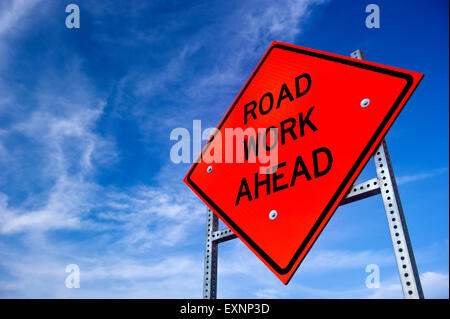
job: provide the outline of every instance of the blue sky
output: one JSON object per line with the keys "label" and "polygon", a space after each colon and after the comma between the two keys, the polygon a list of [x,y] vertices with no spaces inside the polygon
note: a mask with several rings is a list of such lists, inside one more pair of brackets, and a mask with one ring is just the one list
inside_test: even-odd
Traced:
{"label": "blue sky", "polygon": [[[426,297],[448,298],[449,270],[449,189],[448,1],[314,1],[56,1],[14,0],[0,2],[0,297],[53,298],[201,298],[206,207],[181,181],[191,164],[175,164],[170,161],[170,132],[177,127],[192,129],[192,120],[201,120],[204,128],[216,126],[272,41],[276,40],[345,55],[359,48],[363,50],[367,60],[424,73],[425,77],[387,136],[387,140]],[[238,239],[220,245],[218,293],[219,298],[402,298],[401,290],[381,198],[375,197],[339,208],[289,285],[285,287]],[[365,5],[378,3],[381,13],[381,29],[365,28]],[[78,3],[81,13],[81,29],[67,29],[65,8],[68,3]],[[81,272],[81,288],[68,290],[65,285],[67,264],[78,264]],[[379,264],[381,284],[379,289],[367,289],[365,284],[367,264]],[[370,162],[359,179],[373,178],[376,173]]]}

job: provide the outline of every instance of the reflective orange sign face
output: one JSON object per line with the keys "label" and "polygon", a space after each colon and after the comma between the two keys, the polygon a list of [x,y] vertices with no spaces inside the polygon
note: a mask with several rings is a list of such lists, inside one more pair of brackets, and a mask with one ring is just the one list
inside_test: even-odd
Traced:
{"label": "reflective orange sign face", "polygon": [[258,257],[274,272],[283,283],[287,284],[325,226],[422,78],[422,74],[287,44],[274,42],[263,58],[219,125],[213,137],[204,148],[201,156],[186,175],[185,182]]}

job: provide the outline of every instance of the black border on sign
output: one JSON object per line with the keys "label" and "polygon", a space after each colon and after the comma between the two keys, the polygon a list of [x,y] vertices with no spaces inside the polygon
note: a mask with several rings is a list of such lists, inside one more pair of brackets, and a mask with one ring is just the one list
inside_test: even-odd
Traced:
{"label": "black border on sign", "polygon": [[[267,52],[251,77],[228,112],[217,129],[212,141],[217,133],[219,131],[249,85],[273,49],[277,48],[315,57],[364,69],[396,77],[401,78],[407,81],[406,85],[384,119],[351,169],[344,179],[305,239],[288,264],[285,268],[281,267],[256,244],[238,225],[233,222],[231,218],[206,195],[191,179],[191,175],[195,169],[199,162],[197,161],[187,176],[187,181],[214,209],[218,213],[227,221],[233,229],[278,273],[281,275],[287,274],[295,264],[297,260],[311,240],[314,235],[336,201],[348,185],[350,180],[358,168],[363,164],[362,162],[397,109],[414,82],[410,74],[388,69],[378,66],[370,65],[354,60],[349,60],[303,49],[279,44],[275,44]],[[208,148],[211,143],[207,143],[199,158],[200,160],[204,153]],[[315,244],[313,242],[309,249]],[[326,223],[322,229],[325,229]],[[319,238],[320,232],[316,238]]]}

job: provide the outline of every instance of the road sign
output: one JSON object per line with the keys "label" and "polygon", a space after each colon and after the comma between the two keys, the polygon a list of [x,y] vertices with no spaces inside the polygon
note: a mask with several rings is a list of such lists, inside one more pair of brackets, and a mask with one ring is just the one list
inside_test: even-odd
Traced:
{"label": "road sign", "polygon": [[278,42],[274,42],[268,50],[228,111],[185,178],[187,184],[250,249],[266,264],[283,283],[287,284],[348,191],[421,80],[423,74]]}

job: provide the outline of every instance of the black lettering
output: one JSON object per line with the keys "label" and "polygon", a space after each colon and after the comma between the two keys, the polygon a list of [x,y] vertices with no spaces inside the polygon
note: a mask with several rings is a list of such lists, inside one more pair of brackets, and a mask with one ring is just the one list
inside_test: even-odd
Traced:
{"label": "black lettering", "polygon": [[[301,156],[299,156],[297,157],[291,182],[290,187],[292,187],[295,185],[296,179],[298,176],[305,175],[305,176],[307,180],[311,180],[312,178],[309,172],[308,171],[306,166]],[[302,169],[300,170],[299,171],[299,166]]]}
{"label": "black lettering", "polygon": [[288,188],[288,184],[284,184],[279,186],[277,186],[277,180],[278,180],[284,177],[284,174],[277,174],[277,170],[280,168],[285,166],[287,162],[283,162],[274,167],[274,173],[272,174],[273,180],[273,191],[274,193],[284,189]]}
{"label": "black lettering", "polygon": [[279,108],[282,100],[286,98],[290,98],[288,99],[292,102],[294,99],[290,91],[289,90],[288,86],[285,84],[283,84],[281,88],[279,97],[276,108]]}
{"label": "black lettering", "polygon": [[[278,131],[276,127],[272,126],[268,128],[267,127],[265,134],[263,144],[265,147],[266,151],[270,151],[277,146],[278,140]],[[269,133],[272,132],[274,137],[273,140],[274,140],[271,146],[267,146],[267,134]],[[272,140],[272,137],[269,137],[269,140]]]}
{"label": "black lettering", "polygon": [[[285,136],[287,132],[289,132],[294,141],[295,140],[298,139],[293,130],[296,122],[294,118],[289,118],[281,122],[281,145],[284,145],[285,143]],[[286,124],[287,124],[290,123],[292,124],[290,126],[286,128]]]}
{"label": "black lettering", "polygon": [[300,135],[302,138],[305,134],[304,129],[307,124],[311,129],[312,131],[316,131],[318,130],[316,126],[311,122],[309,118],[314,108],[315,107],[311,107],[308,111],[308,112],[304,119],[303,117],[303,113],[299,113],[299,121]]}
{"label": "black lettering", "polygon": [[[247,124],[247,118],[248,114],[251,114],[254,120],[258,119],[257,118],[255,113],[255,109],[257,105],[255,101],[252,101],[244,106],[244,124]],[[248,106],[252,106],[250,105],[254,106],[249,110],[248,107]]]}
{"label": "black lettering", "polygon": [[[245,178],[244,177],[241,181],[241,182],[237,198],[235,205],[236,206],[239,204],[240,198],[241,197],[245,195],[246,195],[249,201],[253,200],[252,199],[251,192],[250,192],[248,184]],[[242,190],[245,188],[245,191]]]}
{"label": "black lettering", "polygon": [[255,198],[256,200],[259,196],[259,191],[258,191],[260,186],[266,185],[266,194],[269,195],[270,193],[270,175],[268,174],[261,174],[267,176],[266,177],[264,180],[260,181],[258,179],[258,175],[261,175],[257,173],[255,173]]}
{"label": "black lettering", "polygon": [[[322,176],[326,174],[330,171],[332,164],[333,158],[332,160],[332,155],[329,149],[325,147],[324,147],[317,149],[312,152],[314,167],[314,174],[315,178]],[[319,171],[318,162],[318,154],[320,153],[325,153],[328,161],[325,169],[321,171]]]}
{"label": "black lettering", "polygon": [[[296,78],[295,80],[296,90],[296,98],[298,98],[306,94],[309,90],[311,86],[311,78],[309,74],[305,73]],[[300,79],[301,79],[304,78],[307,80],[307,86],[305,90],[303,91],[300,90]]]}
{"label": "black lettering", "polygon": [[[269,93],[264,94],[261,98],[259,105],[259,109],[261,114],[264,115],[270,112],[273,106],[273,97],[272,93],[268,92]],[[266,110],[263,109],[263,102],[266,97],[269,97],[270,103],[269,108]]]}
{"label": "black lettering", "polygon": [[244,144],[244,156],[246,161],[248,161],[249,160],[250,152],[253,148],[253,152],[257,158],[258,154],[259,136],[260,135],[258,131],[258,135],[255,142],[255,138],[253,134],[247,139],[247,137],[245,137],[243,142]]}

